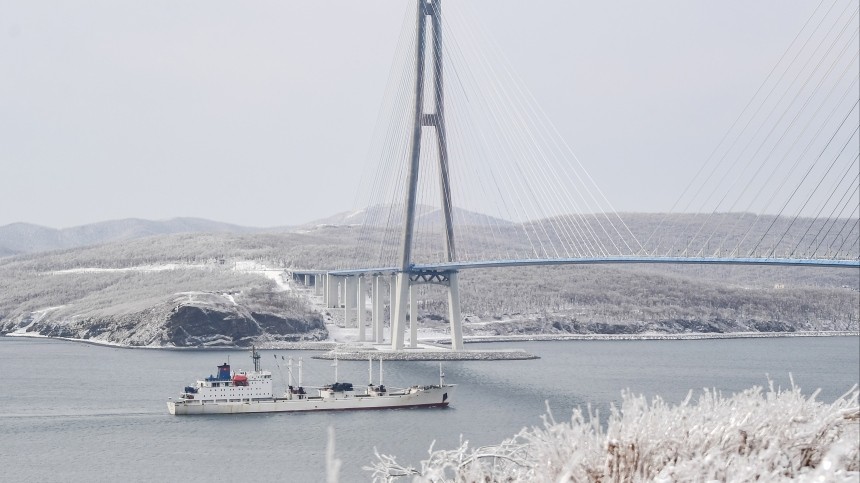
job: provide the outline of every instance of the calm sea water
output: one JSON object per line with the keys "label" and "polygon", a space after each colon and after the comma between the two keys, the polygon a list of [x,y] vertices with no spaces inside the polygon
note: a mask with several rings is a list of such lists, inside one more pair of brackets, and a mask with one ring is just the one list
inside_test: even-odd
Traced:
{"label": "calm sea water", "polygon": [[[164,401],[197,378],[215,372],[215,366],[229,359],[235,368],[249,368],[250,359],[245,351],[168,351],[109,348],[71,342],[0,337],[0,479],[11,481],[323,481],[328,426],[335,427],[337,457],[344,462],[340,481],[364,481],[370,474],[360,468],[374,460],[373,451],[397,455],[399,460],[417,465],[435,439],[437,448],[456,447],[461,436],[476,445],[497,443],[527,426],[539,425],[547,403],[558,420],[568,418],[571,408],[591,403],[605,414],[609,404],[620,401],[622,389],[662,397],[671,402],[681,402],[690,389],[714,388],[727,394],[767,383],[767,375],[783,388],[789,385],[789,372],[808,395],[820,387],[819,400],[833,401],[860,380],[860,339],[854,337],[714,340],[700,341],[581,341],[492,344],[485,347],[521,347],[542,357],[534,361],[446,362],[447,382],[460,384],[451,408],[322,413],[187,417],[168,416]],[[385,365],[385,384],[391,386],[438,381],[438,362],[390,362]],[[328,361],[309,360],[313,352],[287,351],[262,351],[264,368],[273,370],[277,392],[282,380],[272,354],[305,358],[305,383],[330,382],[334,375]],[[340,380],[363,385],[369,380],[367,362],[339,362]]]}

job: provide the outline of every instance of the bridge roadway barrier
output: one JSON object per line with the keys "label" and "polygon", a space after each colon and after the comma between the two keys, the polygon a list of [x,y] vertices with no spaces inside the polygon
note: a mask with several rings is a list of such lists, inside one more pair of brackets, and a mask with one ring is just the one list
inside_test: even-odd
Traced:
{"label": "bridge roadway barrier", "polygon": [[[780,258],[763,258],[701,257],[594,257],[572,258],[503,260],[444,262],[429,264],[416,264],[411,267],[413,271],[455,271],[471,269],[513,267],[604,264],[681,264],[704,265],[750,265],[773,266],[813,267],[836,268],[860,268],[860,259],[802,259]],[[369,273],[393,274],[399,271],[394,267],[375,267],[377,268],[335,270],[328,273],[339,275],[355,275]]]}

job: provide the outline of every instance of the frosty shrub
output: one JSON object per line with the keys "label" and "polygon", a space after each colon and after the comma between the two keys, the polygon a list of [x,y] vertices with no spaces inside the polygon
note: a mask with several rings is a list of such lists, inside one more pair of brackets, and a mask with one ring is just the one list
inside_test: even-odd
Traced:
{"label": "frosty shrub", "polygon": [[543,426],[524,429],[512,438],[494,446],[470,448],[467,441],[452,450],[430,450],[429,457],[416,468],[399,465],[393,456],[377,454],[377,461],[369,468],[375,481],[392,481],[404,477],[416,482],[527,482],[750,481],[857,481],[860,476],[860,412],[857,386],[832,404],[816,402],[816,394],[805,398],[795,385],[787,390],[774,389],[772,382],[767,391],[758,386],[726,398],[714,390],[704,390],[697,403],[691,403],[692,391],[680,405],[672,406],[658,397],[649,402],[643,397],[625,391],[620,409],[613,406],[606,426],[601,425],[596,414],[575,409],[570,422],[556,422],[550,414],[543,416]]}

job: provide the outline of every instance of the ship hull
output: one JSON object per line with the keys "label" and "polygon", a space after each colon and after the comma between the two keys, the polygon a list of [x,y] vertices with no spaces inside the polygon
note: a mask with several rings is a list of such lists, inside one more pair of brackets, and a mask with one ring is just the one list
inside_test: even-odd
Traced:
{"label": "ship hull", "polygon": [[292,412],[355,410],[374,410],[399,408],[444,407],[448,405],[455,385],[446,385],[426,388],[415,391],[382,395],[339,395],[335,397],[312,397],[288,399],[284,398],[265,399],[240,402],[204,402],[191,400],[167,401],[168,411],[173,415],[197,415]]}

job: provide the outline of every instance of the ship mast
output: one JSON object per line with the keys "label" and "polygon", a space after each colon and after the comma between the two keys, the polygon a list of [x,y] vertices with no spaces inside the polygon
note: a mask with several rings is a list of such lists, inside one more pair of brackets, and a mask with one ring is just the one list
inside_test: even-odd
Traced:
{"label": "ship mast", "polygon": [[339,382],[338,379],[338,361],[337,354],[335,354],[334,361],[332,365],[334,367],[335,375],[335,383]]}
{"label": "ship mast", "polygon": [[256,352],[255,346],[252,346],[251,357],[253,361],[254,367],[254,371],[256,372],[260,372],[260,360],[261,356]]}

